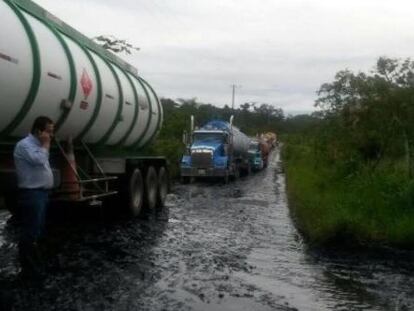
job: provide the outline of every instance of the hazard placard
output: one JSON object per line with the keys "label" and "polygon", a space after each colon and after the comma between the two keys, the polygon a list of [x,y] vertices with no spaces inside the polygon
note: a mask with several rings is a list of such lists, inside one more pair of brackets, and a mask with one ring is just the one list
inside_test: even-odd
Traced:
{"label": "hazard placard", "polygon": [[91,92],[93,87],[92,81],[89,76],[85,68],[84,67],[80,81],[81,87],[86,100],[87,99]]}

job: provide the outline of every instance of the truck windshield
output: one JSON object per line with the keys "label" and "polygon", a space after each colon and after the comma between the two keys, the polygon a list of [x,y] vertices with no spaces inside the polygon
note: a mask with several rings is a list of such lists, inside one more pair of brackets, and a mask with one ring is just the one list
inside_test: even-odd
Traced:
{"label": "truck windshield", "polygon": [[249,151],[254,152],[254,151],[258,151],[259,149],[259,144],[257,142],[254,142],[250,143],[249,147]]}
{"label": "truck windshield", "polygon": [[226,140],[224,140],[224,135],[220,133],[194,133],[194,142],[197,143],[204,143],[209,142],[222,143]]}

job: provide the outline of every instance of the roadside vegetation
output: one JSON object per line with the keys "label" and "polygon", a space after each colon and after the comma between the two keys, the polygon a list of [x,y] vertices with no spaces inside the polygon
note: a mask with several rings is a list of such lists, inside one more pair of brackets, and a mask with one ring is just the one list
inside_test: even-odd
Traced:
{"label": "roadside vegetation", "polygon": [[348,70],[338,72],[333,82],[322,85],[318,93],[319,97],[316,101],[316,105],[321,111],[313,114],[311,121],[298,131],[287,136],[285,141],[283,154],[287,172],[288,193],[293,215],[299,228],[311,243],[319,245],[387,245],[413,248],[414,242],[414,61],[380,58],[372,72],[366,73],[354,73]]}

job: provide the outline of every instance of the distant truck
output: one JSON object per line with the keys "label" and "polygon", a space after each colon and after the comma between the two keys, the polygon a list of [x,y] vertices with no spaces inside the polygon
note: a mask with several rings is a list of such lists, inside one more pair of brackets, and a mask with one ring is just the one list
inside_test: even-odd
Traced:
{"label": "distant truck", "polygon": [[262,134],[260,138],[270,145],[271,148],[273,148],[277,146],[278,142],[277,138],[277,134],[273,132],[268,132],[263,134]]}
{"label": "distant truck", "polygon": [[268,160],[269,154],[271,150],[271,144],[264,140],[265,139],[257,138],[253,138],[250,143],[248,152],[252,170],[254,171],[258,171],[263,169],[267,167],[268,165]]}
{"label": "distant truck", "polygon": [[214,120],[210,121],[199,129],[194,130],[194,120],[192,117],[190,135],[185,135],[184,142],[186,145],[186,153],[182,158],[180,167],[182,182],[188,182],[196,178],[217,177],[221,178],[226,184],[230,178],[237,179],[242,174],[249,174],[251,170],[248,151],[250,142],[250,138],[233,125],[233,115],[228,122],[221,120]]}
{"label": "distant truck", "polygon": [[163,205],[168,192],[169,182],[167,160],[163,157],[142,154],[143,148],[152,142],[162,126],[163,112],[159,99],[153,89],[137,72],[135,68],[98,45],[31,1],[27,0],[0,0],[0,14],[4,27],[0,27],[0,193],[9,209],[14,213],[18,196],[15,169],[13,163],[13,147],[17,141],[28,134],[35,118],[44,114],[55,121],[56,139],[51,149],[50,160],[55,178],[55,187],[51,195],[53,201],[82,202],[97,206],[108,197],[118,196],[116,208],[123,209],[133,216],[139,215],[145,208],[152,210]]}

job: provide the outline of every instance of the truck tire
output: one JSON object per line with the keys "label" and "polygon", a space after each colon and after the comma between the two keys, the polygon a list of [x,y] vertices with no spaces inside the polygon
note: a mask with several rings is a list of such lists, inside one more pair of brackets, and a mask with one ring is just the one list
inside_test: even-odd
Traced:
{"label": "truck tire", "polygon": [[252,168],[250,164],[247,165],[246,175],[248,176],[252,174]]}
{"label": "truck tire", "polygon": [[240,168],[237,164],[234,168],[234,171],[232,176],[231,176],[233,181],[235,181],[239,179],[240,177]]}
{"label": "truck tire", "polygon": [[145,205],[148,210],[151,211],[155,210],[157,204],[158,188],[158,180],[156,171],[154,167],[150,166],[147,171],[145,178]]}
{"label": "truck tire", "polygon": [[136,168],[131,175],[129,180],[128,205],[128,210],[130,214],[135,217],[141,214],[144,198],[144,183],[142,175],[140,169]]}
{"label": "truck tire", "polygon": [[248,163],[243,167],[242,176],[244,176],[245,177],[250,175],[251,173],[251,167],[249,163]]}
{"label": "truck tire", "polygon": [[161,208],[162,207],[164,206],[167,195],[169,191],[169,179],[168,172],[165,167],[162,166],[159,170],[158,175],[158,189],[157,202],[157,206]]}
{"label": "truck tire", "polygon": [[238,180],[240,178],[241,174],[240,169],[238,168],[236,168],[234,175],[234,180]]}
{"label": "truck tire", "polygon": [[224,184],[228,184],[229,182],[229,176],[227,172],[223,177],[223,182]]}

